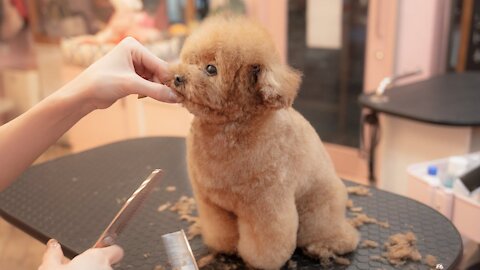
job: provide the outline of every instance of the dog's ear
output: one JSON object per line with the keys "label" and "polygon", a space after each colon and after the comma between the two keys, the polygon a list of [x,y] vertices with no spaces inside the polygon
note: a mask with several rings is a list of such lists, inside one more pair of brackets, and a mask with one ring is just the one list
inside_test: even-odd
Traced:
{"label": "dog's ear", "polygon": [[264,104],[268,107],[276,109],[285,108],[291,106],[295,97],[296,96],[301,79],[301,73],[283,64],[279,64],[271,66],[252,65],[252,73],[254,77],[253,82],[257,87],[256,88],[263,104]]}

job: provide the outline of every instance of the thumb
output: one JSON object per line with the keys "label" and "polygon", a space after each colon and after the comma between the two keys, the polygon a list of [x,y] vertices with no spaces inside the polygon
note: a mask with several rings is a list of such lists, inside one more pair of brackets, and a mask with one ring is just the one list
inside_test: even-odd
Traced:
{"label": "thumb", "polygon": [[46,251],[43,256],[42,264],[39,269],[40,270],[45,269],[41,267],[44,267],[58,266],[62,265],[62,260],[64,257],[60,244],[54,239],[50,239],[47,244],[47,248]]}
{"label": "thumb", "polygon": [[106,247],[102,248],[100,248],[97,250],[107,258],[110,265],[118,263],[123,257],[124,256],[124,252],[122,248],[117,245],[114,245]]}
{"label": "thumb", "polygon": [[147,80],[139,76],[136,76],[131,85],[134,89],[128,89],[129,94],[137,94],[150,97],[159,101],[170,103],[177,103],[182,101],[182,98],[172,90],[172,89],[165,85]]}

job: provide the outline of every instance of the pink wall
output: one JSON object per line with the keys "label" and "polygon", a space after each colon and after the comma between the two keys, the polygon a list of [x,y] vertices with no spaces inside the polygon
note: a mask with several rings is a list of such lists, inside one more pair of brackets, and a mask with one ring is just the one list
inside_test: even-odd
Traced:
{"label": "pink wall", "polygon": [[393,0],[389,1],[379,0],[371,0],[369,8],[364,90],[368,92],[376,88],[383,77],[404,73],[418,69],[423,70],[421,74],[399,81],[398,85],[425,79],[444,72],[447,52],[448,41],[447,36],[449,24],[450,0]]}
{"label": "pink wall", "polygon": [[287,58],[287,21],[288,17],[287,10],[287,0],[245,0],[248,15],[258,20],[268,29],[272,36],[276,44],[283,62],[286,62]]}
{"label": "pink wall", "polygon": [[394,72],[393,68],[395,59],[396,35],[397,21],[397,10],[398,0],[370,0],[368,13],[367,32],[367,40],[365,56],[364,91],[369,92],[373,91],[384,77],[391,76]]}
{"label": "pink wall", "polygon": [[397,33],[396,56],[394,70],[397,74],[414,70],[420,68],[423,73],[404,80],[398,83],[403,84],[425,79],[444,72],[445,68],[446,53],[448,38],[448,29],[449,17],[446,15],[449,10],[449,0],[403,0],[398,2],[399,18],[397,28]]}

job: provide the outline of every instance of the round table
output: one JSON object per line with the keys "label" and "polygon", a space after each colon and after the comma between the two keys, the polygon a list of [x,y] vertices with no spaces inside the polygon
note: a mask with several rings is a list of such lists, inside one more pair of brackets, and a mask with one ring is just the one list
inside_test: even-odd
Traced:
{"label": "round table", "polygon": [[[50,238],[58,239],[68,256],[73,257],[90,247],[105,228],[125,201],[154,168],[164,168],[165,175],[159,187],[147,199],[144,205],[134,217],[121,235],[118,241],[125,251],[125,258],[115,269],[153,270],[157,265],[166,265],[167,261],[160,236],[167,233],[189,228],[189,223],[179,220],[177,213],[166,211],[158,212],[158,207],[167,202],[175,202],[183,195],[192,196],[186,169],[185,150],[185,142],[183,138],[154,137],[123,141],[64,157],[31,167],[10,187],[0,194],[0,212],[5,219],[45,243]],[[462,256],[462,242],[459,233],[448,219],[427,206],[405,197],[373,188],[369,188],[372,196],[350,196],[356,206],[361,207],[367,215],[390,224],[390,228],[384,228],[375,224],[364,225],[359,228],[362,238],[376,241],[381,245],[377,248],[359,248],[346,256],[352,263],[348,266],[334,265],[324,268],[318,261],[307,257],[297,250],[291,259],[296,262],[296,269],[396,269],[392,265],[371,259],[375,255],[379,255],[384,252],[382,244],[394,233],[413,231],[418,238],[417,245],[421,255],[431,254],[436,257],[444,269],[453,269]],[[247,269],[242,261],[234,257],[220,256],[203,269]],[[197,259],[209,253],[199,236],[189,242]],[[410,262],[400,269],[430,269],[425,264]],[[166,191],[167,186],[176,186],[176,191]],[[347,186],[354,184],[346,181]],[[286,265],[283,269],[291,269]]]}

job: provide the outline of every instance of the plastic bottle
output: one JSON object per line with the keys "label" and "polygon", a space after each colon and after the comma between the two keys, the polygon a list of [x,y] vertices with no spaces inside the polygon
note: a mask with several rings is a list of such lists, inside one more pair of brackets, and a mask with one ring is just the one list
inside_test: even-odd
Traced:
{"label": "plastic bottle", "polygon": [[465,158],[460,156],[453,156],[448,159],[448,163],[444,178],[442,180],[442,184],[447,188],[452,188],[453,186],[454,180],[456,179],[467,170],[468,162],[469,161]]}
{"label": "plastic bottle", "polygon": [[434,186],[438,185],[439,181],[438,176],[438,167],[435,165],[429,165],[427,168],[427,175],[425,178],[430,185]]}
{"label": "plastic bottle", "polygon": [[428,204],[429,205],[433,207],[435,202],[435,196],[437,188],[440,186],[440,181],[438,177],[438,167],[435,165],[429,165],[427,168],[427,173],[423,178],[428,184],[430,187],[428,190],[427,194],[428,198],[427,200]]}

